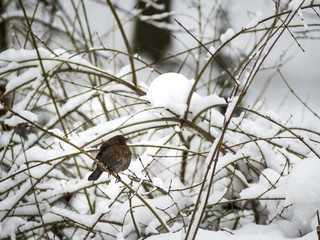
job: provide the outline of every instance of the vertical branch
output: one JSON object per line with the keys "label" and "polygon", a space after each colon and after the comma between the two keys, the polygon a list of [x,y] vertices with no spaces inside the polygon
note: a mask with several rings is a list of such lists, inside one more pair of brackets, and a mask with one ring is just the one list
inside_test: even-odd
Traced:
{"label": "vertical branch", "polygon": [[[0,51],[3,51],[7,49],[7,39],[6,24],[7,24],[5,20],[2,20],[0,23]],[[3,2],[4,1],[0,0],[0,14],[4,13],[4,9]]]}
{"label": "vertical branch", "polygon": [[[40,65],[46,85],[49,91],[50,96],[52,100],[57,114],[60,120],[61,125],[66,138],[68,134],[62,118],[57,104],[50,85],[49,82],[42,60],[37,44],[35,37],[32,30],[31,25],[29,21],[27,16],[26,11],[22,2],[22,0],[19,0],[20,5],[23,11],[24,16],[27,24],[27,26],[30,32],[32,39],[37,55]],[[93,209],[86,189],[84,189],[84,190],[91,212],[93,212]],[[75,158],[74,157],[74,161],[80,178],[82,178],[82,174],[81,173],[80,168]]]}
{"label": "vertical branch", "polygon": [[320,240],[320,221],[319,212],[317,209],[317,215],[318,225],[316,229],[318,237],[318,240]]}
{"label": "vertical branch", "polygon": [[227,112],[230,112],[229,116],[225,116],[225,123],[221,132],[214,142],[211,148],[207,158],[209,161],[207,168],[198,196],[190,222],[187,231],[185,239],[188,240],[193,240],[196,238],[197,232],[200,226],[200,224],[205,212],[206,206],[208,202],[213,183],[213,181],[218,160],[218,158],[221,148],[224,136],[227,129],[232,118],[233,113],[238,105],[240,100],[239,98],[235,98],[236,103],[228,106]]}
{"label": "vertical branch", "polygon": [[32,176],[30,171],[29,164],[26,154],[24,145],[24,141],[21,135],[20,136],[20,137],[22,149],[24,156],[27,169],[31,185],[31,187],[34,197],[36,206],[39,213],[40,220],[44,230],[46,238],[49,240],[50,239],[47,231],[45,226],[45,222],[44,222],[42,214],[37,197],[35,190],[35,186],[32,180]]}
{"label": "vertical branch", "polygon": [[125,45],[126,46],[129,57],[129,59],[131,67],[133,82],[133,83],[137,88],[137,81],[135,69],[133,55],[131,47],[127,38],[121,22],[119,18],[113,5],[110,0],[106,0],[111,10],[118,25],[124,41]]}
{"label": "vertical branch", "polygon": [[135,219],[134,214],[132,203],[132,197],[129,191],[128,195],[129,205],[130,209],[129,209],[132,220],[135,230],[137,234],[138,239],[139,238],[141,237],[139,232],[139,228]]}

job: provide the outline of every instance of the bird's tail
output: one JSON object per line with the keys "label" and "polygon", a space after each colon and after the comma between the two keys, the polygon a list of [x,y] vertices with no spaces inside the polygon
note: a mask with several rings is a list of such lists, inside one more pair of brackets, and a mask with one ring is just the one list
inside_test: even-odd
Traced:
{"label": "bird's tail", "polygon": [[88,177],[89,182],[90,181],[92,180],[92,181],[96,180],[100,177],[103,172],[102,170],[97,167],[93,173]]}

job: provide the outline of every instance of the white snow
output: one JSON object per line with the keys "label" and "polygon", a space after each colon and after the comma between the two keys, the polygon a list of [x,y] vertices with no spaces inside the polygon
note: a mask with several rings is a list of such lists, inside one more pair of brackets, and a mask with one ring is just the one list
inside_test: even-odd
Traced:
{"label": "white snow", "polygon": [[36,79],[40,70],[40,68],[38,68],[37,71],[32,71],[30,70],[25,72],[19,76],[15,78],[10,80],[6,86],[6,92],[9,92],[16,88],[17,88],[24,85],[32,80]]}
{"label": "white snow", "polygon": [[207,52],[207,54],[205,60],[206,61],[208,61],[212,56],[212,54],[214,54],[216,50],[214,46],[210,46],[209,51],[211,52]]}
{"label": "white snow", "polygon": [[220,36],[220,40],[223,44],[224,43],[232,38],[235,34],[234,30],[232,28],[228,28],[226,32]]}
{"label": "white snow", "polygon": [[147,94],[146,99],[149,100],[154,107],[163,107],[169,109],[175,113],[179,115],[183,115],[187,108],[187,99],[191,89],[194,83],[194,80],[190,80],[181,74],[175,73],[165,73],[153,80],[150,86]]}
{"label": "white snow", "polygon": [[[98,150],[102,142],[120,133],[133,138],[129,143],[133,156],[129,169],[120,174],[123,181],[130,185],[132,192],[105,173],[94,183],[86,181],[93,161],[66,142],[33,128],[23,145],[13,128],[0,129],[0,238],[23,238],[19,232],[28,231],[29,236],[38,236],[44,232],[39,215],[40,210],[45,226],[69,220],[70,228],[62,228],[65,235],[75,239],[81,239],[90,231],[88,238],[107,239],[112,235],[114,240],[136,239],[136,226],[142,234],[160,234],[146,237],[151,240],[184,239],[198,196],[201,201],[194,221],[202,222],[199,230],[194,223],[191,228],[191,236],[198,229],[197,240],[219,239],[223,240],[288,239],[310,240],[318,238],[315,229],[318,224],[315,214],[320,205],[320,161],[317,157],[320,139],[318,121],[309,125],[296,125],[281,116],[281,112],[265,109],[261,102],[252,109],[262,115],[244,111],[237,117],[232,114],[238,103],[240,89],[226,100],[216,94],[220,89],[205,86],[209,73],[205,72],[193,92],[195,72],[185,70],[190,65],[189,58],[181,68],[181,73],[164,73],[152,80],[157,73],[145,67],[143,61],[136,61],[138,84],[148,95],[140,97],[126,87],[102,76],[106,73],[131,83],[131,65],[119,55],[114,55],[106,48],[102,56],[96,55],[100,69],[87,59],[90,53],[86,52],[80,54],[60,48],[50,51],[38,48],[56,100],[61,118],[57,115],[43,77],[36,50],[12,49],[0,53],[0,73],[6,83],[6,93],[14,92],[11,105],[14,110],[32,122],[36,122],[49,131],[86,150]],[[200,192],[200,186],[213,154],[220,146],[214,173],[212,167],[207,171],[214,176],[211,190],[206,178],[204,191]],[[154,21],[177,13],[172,12],[140,18],[168,29],[178,29],[174,24],[161,24]],[[299,9],[302,0],[292,0],[287,8],[296,11],[307,31],[307,26],[302,13],[308,10]],[[8,112],[0,118],[4,124],[13,127],[24,121]],[[240,69],[236,78],[243,86],[248,81],[251,65],[246,69]],[[263,18],[262,12],[258,9],[245,28],[254,28]],[[261,218],[259,224],[254,223],[253,211],[250,205],[243,205],[252,199]],[[234,37],[235,31],[230,27],[220,38],[222,44]],[[107,69],[116,58],[123,67],[116,66],[112,71]],[[157,216],[163,221],[170,233],[164,233]],[[192,56],[201,64],[205,64],[200,53]],[[230,229],[238,216],[239,220],[236,230]],[[199,214],[202,210],[207,211],[203,223]],[[236,46],[227,54],[240,54]],[[148,4],[156,4],[158,8],[164,7],[150,0],[144,1]],[[252,41],[240,50],[245,54]],[[226,120],[231,120],[229,126],[222,132]],[[187,120],[180,119],[188,108]],[[67,131],[67,137],[61,127],[61,119]],[[77,70],[89,71],[89,74],[78,74]],[[209,61],[212,55],[208,52],[204,61]],[[215,53],[215,46],[209,46],[210,53]],[[185,162],[184,180],[180,175]],[[98,50],[97,46],[89,46],[90,51]],[[227,107],[225,114],[218,110],[222,107]],[[185,21],[185,26],[199,36]],[[213,68],[212,80],[218,72]],[[294,138],[289,129],[301,138]],[[209,205],[204,205],[207,193]],[[234,209],[224,210],[234,203]],[[137,196],[141,196],[147,204],[141,201]],[[188,96],[192,99],[187,107]],[[176,31],[174,35],[179,35],[182,31]],[[286,126],[281,127],[274,121]],[[95,75],[100,81],[95,82]],[[311,151],[305,144],[316,151]],[[208,3],[202,3],[205,8]],[[174,49],[178,52],[185,50]]]}
{"label": "white snow", "polygon": [[56,128],[54,129],[49,129],[48,131],[58,136],[63,137],[64,135],[62,131],[60,129]]}
{"label": "white snow", "polygon": [[164,189],[164,185],[162,179],[158,178],[159,177],[154,177],[152,180],[153,184],[157,187],[159,187],[163,189]]}
{"label": "white snow", "polygon": [[311,157],[295,164],[290,174],[286,179],[286,183],[283,187],[286,194],[286,205],[292,204],[293,216],[293,220],[301,222],[306,228],[312,229],[311,223],[314,218],[316,218],[316,211],[319,210],[320,202],[320,189],[319,185],[320,181],[320,160],[315,157]]}
{"label": "white snow", "polygon": [[125,75],[128,75],[131,71],[131,65],[129,64],[121,68],[119,72],[118,72],[116,76],[119,78],[121,78]]}
{"label": "white snow", "polygon": [[306,5],[311,1],[309,0],[310,1],[300,0],[291,0],[291,1],[288,6],[288,8],[294,12],[298,11],[297,12],[297,13],[300,18],[300,19],[304,26],[306,32],[307,30],[308,32],[308,26],[304,19],[303,14],[301,8],[302,4]]}
{"label": "white snow", "polygon": [[4,222],[0,222],[0,238],[3,239],[7,237],[9,237],[12,239],[16,239],[16,229],[24,224],[24,220],[22,218],[18,217],[10,217],[12,218],[7,218]]}
{"label": "white snow", "polygon": [[[193,84],[194,84],[194,80],[190,80],[181,74],[173,73],[167,73],[161,75],[155,79],[152,82],[147,93],[146,99],[148,99],[154,107],[163,107],[169,109],[179,115],[183,115],[187,107],[187,99]],[[202,97],[197,93],[195,91],[192,95],[189,111],[195,116],[201,111],[211,106],[220,105],[226,103],[225,99],[220,97],[215,94],[210,95]],[[215,116],[214,121],[218,121],[220,113],[217,110],[213,109]]]}
{"label": "white snow", "polygon": [[263,13],[259,10],[257,10],[255,14],[255,17],[252,19],[251,20],[246,26],[245,28],[251,28],[256,26],[259,22],[260,21],[263,19]]}
{"label": "white snow", "polygon": [[[35,114],[29,111],[26,110],[22,110],[17,113],[19,114],[23,117],[33,122],[39,121],[38,120],[38,116]],[[5,124],[6,124],[10,126],[15,126],[21,123],[27,122],[25,120],[17,116],[12,116],[11,118],[7,119],[5,119]]]}
{"label": "white snow", "polygon": [[305,0],[291,0],[288,6],[289,9],[293,11],[295,11],[300,7],[303,2],[305,2]]}
{"label": "white snow", "polygon": [[[0,66],[6,66],[8,62],[18,62],[27,60],[32,59],[37,60],[38,58],[37,52],[35,50],[17,49],[19,50],[13,49],[9,49],[0,53]],[[46,49],[42,48],[38,48],[39,53],[42,58],[46,58],[50,57],[51,53],[51,52]]]}
{"label": "white snow", "polygon": [[116,240],[125,240],[125,239],[122,232],[119,232],[117,235],[117,236]]}
{"label": "white snow", "polygon": [[94,225],[96,223],[100,216],[100,214],[89,215],[76,213],[73,211],[69,211],[69,210],[56,207],[52,207],[51,209],[51,213],[58,215],[76,222],[81,224],[83,225],[90,226],[90,227]]}
{"label": "white snow", "polygon": [[228,105],[225,115],[225,118],[228,119],[230,118],[233,112],[234,111],[239,98],[239,96],[234,96],[236,97],[232,97],[229,102]]}
{"label": "white snow", "polygon": [[[217,106],[225,104],[226,102],[224,98],[220,97],[215,94],[213,94],[206,96],[203,97],[196,93],[193,93],[193,94],[190,105],[190,109],[189,109],[194,116],[195,116],[201,111],[211,106]],[[215,117],[213,120],[218,123],[221,116],[223,118],[222,114],[217,110],[213,108],[212,109],[213,113],[214,112]]]}
{"label": "white snow", "polygon": [[172,15],[177,14],[177,12],[173,11],[171,12],[167,12],[158,14],[150,15],[143,15],[138,18],[142,21],[155,20],[160,20],[168,17]]}
{"label": "white snow", "polygon": [[[222,230],[217,232],[199,229],[198,233],[195,239],[198,240],[210,240],[214,239],[219,240],[268,240],[272,239],[279,240],[292,240],[298,238],[286,238],[282,230],[279,226],[269,225],[270,226],[261,225],[250,224],[243,226],[240,230],[232,231],[229,229]],[[175,240],[179,240],[183,239],[183,229],[179,232],[173,233],[168,233],[152,236],[145,239],[149,240],[161,240],[166,239]],[[298,239],[300,240],[315,240],[317,237],[317,233],[314,231]]]}

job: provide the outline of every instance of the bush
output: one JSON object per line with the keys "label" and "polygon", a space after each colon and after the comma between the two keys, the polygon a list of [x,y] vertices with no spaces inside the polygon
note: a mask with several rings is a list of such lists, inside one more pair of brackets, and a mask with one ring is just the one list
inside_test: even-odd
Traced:
{"label": "bush", "polygon": [[[186,239],[194,239],[199,229],[232,231],[253,222],[257,224],[286,224],[285,236],[292,237],[307,234],[314,229],[316,209],[320,202],[320,193],[317,187],[319,180],[319,130],[307,128],[266,109],[260,101],[246,108],[244,100],[252,83],[264,68],[264,62],[285,32],[297,26],[291,22],[304,12],[313,9],[317,5],[302,5],[276,6],[275,15],[264,18],[259,14],[245,28],[235,33],[230,27],[223,35],[205,42],[205,37],[190,32],[188,27],[178,20],[166,25],[166,29],[173,26],[196,40],[197,46],[164,58],[162,67],[174,61],[182,73],[163,73],[145,59],[132,54],[126,35],[126,22],[132,19],[125,15],[119,18],[119,9],[108,0],[106,5],[117,21],[110,34],[126,44],[118,48],[107,48],[99,36],[94,37],[90,30],[84,1],[72,6],[76,17],[81,8],[83,17],[72,21],[61,5],[46,6],[42,2],[38,7],[44,12],[53,14],[41,19],[40,11],[33,15],[36,6],[19,1],[22,18],[15,15],[16,11],[9,11],[7,19],[16,35],[10,39],[20,42],[20,50],[16,46],[1,53],[1,80],[6,89],[2,96],[1,135],[1,160],[0,201],[1,238],[102,239],[112,239],[124,237],[129,239],[146,238],[154,234],[182,231]],[[122,173],[120,183],[106,173],[96,182],[86,180],[91,172],[97,149],[102,142],[117,134],[130,136],[130,146],[134,154],[129,170]],[[246,51],[237,52],[232,42],[250,35]],[[282,61],[271,68],[280,74]],[[219,7],[212,7],[211,15],[220,14]],[[18,30],[24,27],[24,21],[28,31],[26,35]],[[312,26],[318,30],[319,24]]]}

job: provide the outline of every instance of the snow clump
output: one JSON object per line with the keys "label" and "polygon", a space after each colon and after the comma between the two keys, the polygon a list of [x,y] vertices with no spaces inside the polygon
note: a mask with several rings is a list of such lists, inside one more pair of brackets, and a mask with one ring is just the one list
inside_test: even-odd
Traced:
{"label": "snow clump", "polygon": [[223,44],[224,43],[232,38],[235,34],[234,30],[230,28],[229,28],[225,33],[221,35],[220,40]]}
{"label": "snow clump", "polygon": [[177,73],[165,73],[154,79],[150,86],[149,90],[146,97],[151,103],[155,107],[163,107],[169,109],[179,115],[183,115],[187,108],[187,99],[190,92],[194,83],[194,80],[190,80],[181,74]]}

